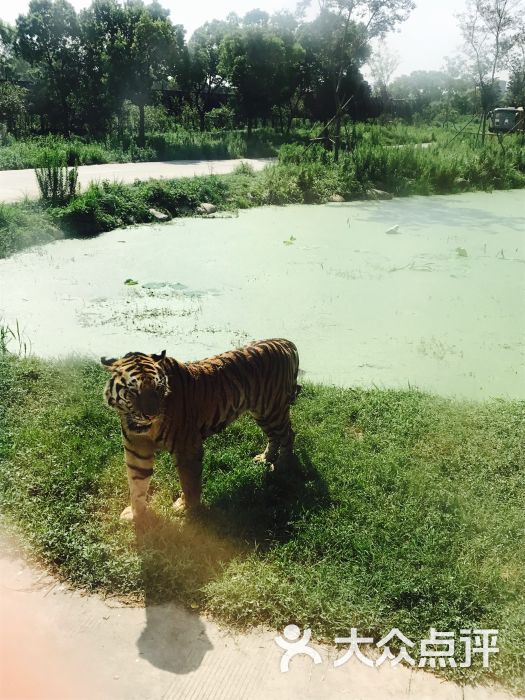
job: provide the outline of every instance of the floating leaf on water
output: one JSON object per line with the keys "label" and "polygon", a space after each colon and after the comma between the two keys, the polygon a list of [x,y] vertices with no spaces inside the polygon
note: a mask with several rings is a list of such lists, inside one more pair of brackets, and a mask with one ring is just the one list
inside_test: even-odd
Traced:
{"label": "floating leaf on water", "polygon": [[466,249],[462,247],[457,247],[456,250],[457,255],[460,257],[468,257],[468,254]]}
{"label": "floating leaf on water", "polygon": [[129,286],[138,285],[138,281],[131,278],[127,278],[124,282],[124,284]]}

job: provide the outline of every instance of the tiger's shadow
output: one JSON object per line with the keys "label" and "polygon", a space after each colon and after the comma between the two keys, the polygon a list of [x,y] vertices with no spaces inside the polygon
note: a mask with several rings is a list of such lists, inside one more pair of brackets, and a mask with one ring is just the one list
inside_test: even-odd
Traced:
{"label": "tiger's shadow", "polygon": [[145,527],[136,529],[136,545],[140,560],[146,612],[146,625],[137,643],[140,654],[155,666],[178,674],[190,672],[199,666],[208,650],[212,648],[201,619],[189,610],[199,610],[204,598],[203,588],[219,576],[233,558],[267,550],[277,542],[285,542],[294,537],[296,519],[308,512],[313,512],[326,508],[330,503],[327,486],[308,457],[299,455],[287,469],[280,471],[261,471],[263,467],[247,467],[259,471],[258,478],[238,481],[219,493],[205,506],[194,514],[182,518],[168,517],[153,514]]}
{"label": "tiger's shadow", "polygon": [[231,482],[212,496],[205,505],[195,512],[181,517],[164,517],[156,513],[151,515],[145,527],[136,530],[137,546],[141,558],[144,586],[151,599],[163,602],[168,599],[161,588],[162,579],[158,577],[159,566],[165,574],[172,574],[174,584],[182,570],[191,575],[194,588],[214,578],[217,570],[236,556],[254,551],[263,552],[277,542],[283,543],[294,537],[295,521],[306,514],[326,509],[331,501],[326,483],[307,455],[299,455],[284,469],[271,471],[261,466],[250,465],[247,469],[248,478]]}
{"label": "tiger's shadow", "polygon": [[252,470],[262,471],[262,478],[256,484],[250,479],[235,484],[215,497],[210,505],[202,513],[202,519],[213,528],[240,538],[247,543],[252,542],[258,551],[263,551],[276,542],[285,542],[293,537],[295,530],[294,522],[299,515],[324,509],[330,505],[330,499],[326,483],[307,455],[296,455],[286,468],[271,471],[263,467],[253,466]]}

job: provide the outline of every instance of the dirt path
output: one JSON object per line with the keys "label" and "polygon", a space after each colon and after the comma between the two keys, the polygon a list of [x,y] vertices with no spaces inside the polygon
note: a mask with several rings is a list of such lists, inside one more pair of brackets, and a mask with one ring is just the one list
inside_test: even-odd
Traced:
{"label": "dirt path", "polygon": [[437,676],[403,667],[372,669],[352,660],[339,668],[333,668],[334,651],[320,645],[311,645],[321,653],[322,663],[316,665],[306,656],[293,658],[288,674],[279,672],[281,652],[273,640],[276,633],[261,631],[245,635],[233,635],[207,620],[173,605],[142,608],[123,607],[116,602],[71,591],[44,572],[24,561],[3,540],[0,559],[0,612],[2,623],[0,654],[0,697],[4,700],[103,700],[220,700],[313,699],[391,700],[411,698],[418,700],[512,700],[506,692],[484,688],[462,688],[450,682],[441,682]]}
{"label": "dirt path", "polygon": [[[172,178],[191,177],[195,175],[224,174],[231,173],[242,162],[248,163],[256,170],[261,170],[275,159],[235,159],[231,160],[192,160],[134,163],[92,165],[79,167],[79,181],[82,189],[86,188],[90,182],[106,180],[130,183],[136,180],[147,180],[153,178]],[[34,169],[23,170],[8,170],[0,171],[0,201],[7,202],[14,202],[22,200],[26,197],[33,199],[40,197]]]}

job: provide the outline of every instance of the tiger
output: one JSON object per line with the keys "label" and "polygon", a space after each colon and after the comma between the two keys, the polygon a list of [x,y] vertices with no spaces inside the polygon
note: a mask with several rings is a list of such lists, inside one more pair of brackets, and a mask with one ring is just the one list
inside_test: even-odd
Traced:
{"label": "tiger", "polygon": [[173,505],[176,512],[183,514],[200,507],[202,483],[203,442],[208,437],[219,432],[243,414],[250,413],[268,438],[266,449],[253,460],[279,470],[292,459],[295,435],[290,421],[290,408],[300,390],[297,380],[299,368],[299,356],[296,346],[289,340],[279,338],[257,341],[203,360],[184,363],[166,355],[166,350],[157,355],[131,351],[121,358],[101,358],[101,364],[112,374],[104,387],[105,403],[119,414],[131,504],[120,515],[120,520],[140,522],[148,516],[147,495],[154,468],[155,453],[164,450],[170,452],[177,470],[182,492]]}

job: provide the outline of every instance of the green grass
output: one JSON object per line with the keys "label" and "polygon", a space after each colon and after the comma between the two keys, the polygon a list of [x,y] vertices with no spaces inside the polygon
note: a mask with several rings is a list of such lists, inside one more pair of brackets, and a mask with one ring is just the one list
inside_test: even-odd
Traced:
{"label": "green grass", "polygon": [[375,144],[367,140],[358,141],[354,150],[350,153],[342,152],[339,163],[334,163],[332,156],[319,145],[305,150],[301,145],[288,145],[281,148],[279,156],[279,165],[284,169],[289,181],[298,183],[303,192],[310,190],[312,201],[323,201],[329,189],[350,199],[372,187],[383,189],[397,196],[447,194],[469,191],[518,188],[525,187],[525,147],[521,145],[521,136],[507,139],[504,152],[497,142],[491,141],[484,146],[474,146],[466,142],[457,142],[451,146],[444,142],[436,143],[425,149],[409,144],[399,147],[393,147],[386,144]]}
{"label": "green grass", "polygon": [[42,244],[61,238],[64,233],[55,225],[46,212],[38,203],[28,202],[14,205],[0,203],[0,259],[31,246]]}
{"label": "green grass", "polygon": [[151,505],[157,517],[154,527],[137,538],[132,528],[118,522],[118,515],[128,501],[118,421],[102,402],[103,370],[90,361],[45,362],[34,358],[19,359],[4,353],[0,360],[0,503],[5,519],[20,531],[26,544],[63,577],[80,586],[153,602],[173,600],[204,610],[233,625],[242,627],[264,623],[276,629],[291,622],[312,627],[316,639],[330,640],[356,626],[363,635],[377,638],[396,626],[417,643],[431,628],[459,631],[462,627],[495,627],[500,630],[499,653],[491,657],[490,672],[484,672],[477,660],[471,669],[450,671],[451,678],[480,682],[496,680],[518,690],[523,680],[525,639],[525,549],[523,545],[525,489],[525,404],[521,402],[458,403],[410,390],[345,390],[306,384],[292,412],[297,438],[297,466],[281,475],[267,474],[250,459],[264,444],[263,436],[251,420],[243,419],[206,443],[203,513],[183,522],[173,516],[170,505],[179,488],[174,470],[165,454],[157,463]]}
{"label": "green grass", "polygon": [[133,152],[126,152],[119,148],[112,147],[110,144],[86,142],[79,138],[68,139],[57,136],[47,136],[45,137],[36,137],[17,141],[13,139],[8,144],[0,147],[0,170],[24,169],[41,167],[45,162],[51,158],[55,161],[71,166],[76,165],[101,164],[115,162],[128,162],[133,160]]}
{"label": "green grass", "polygon": [[[68,166],[128,162],[199,159],[227,159],[245,157],[268,157],[277,155],[278,148],[287,140],[285,136],[272,129],[255,129],[250,139],[244,130],[227,131],[195,132],[180,128],[170,132],[148,134],[145,145],[142,149],[132,142],[125,148],[110,142],[94,142],[75,137],[69,139],[58,136],[35,137],[22,140],[9,139],[7,144],[0,146],[0,170],[22,169],[39,167],[49,158]],[[294,142],[305,138],[302,131],[288,137],[288,141]]]}

